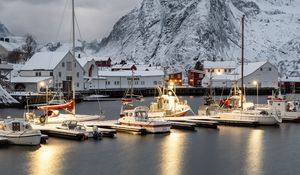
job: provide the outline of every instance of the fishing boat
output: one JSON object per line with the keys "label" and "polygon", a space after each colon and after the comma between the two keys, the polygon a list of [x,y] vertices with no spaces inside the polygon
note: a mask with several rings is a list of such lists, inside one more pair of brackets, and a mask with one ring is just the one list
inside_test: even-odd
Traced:
{"label": "fishing boat", "polygon": [[162,119],[149,119],[148,114],[149,108],[145,106],[139,106],[132,109],[128,109],[124,111],[124,116],[120,118],[119,119],[118,121],[120,125],[132,126],[136,126],[140,127],[145,128],[147,132],[152,133],[163,133],[170,132],[171,124],[171,123]]}
{"label": "fishing boat", "polygon": [[189,105],[188,106],[187,101],[181,101],[177,96],[175,92],[172,87],[173,86],[165,86],[163,87],[157,87],[158,92],[158,96],[156,97],[155,98],[155,102],[151,102],[149,113],[149,117],[178,117],[185,116],[191,109]]}
{"label": "fishing boat", "polygon": [[300,122],[300,103],[298,100],[294,99],[289,100],[283,95],[282,95],[280,89],[278,93],[279,94],[274,93],[273,92],[271,96],[268,96],[266,105],[263,105],[261,104],[256,107],[258,110],[266,110],[264,111],[276,110],[280,112],[281,116],[283,122]]}
{"label": "fishing boat", "polygon": [[2,137],[7,138],[9,143],[11,144],[22,145],[39,145],[41,142],[42,135],[40,131],[32,129],[31,124],[27,121],[23,119],[19,118],[7,118],[0,122],[0,137]]}

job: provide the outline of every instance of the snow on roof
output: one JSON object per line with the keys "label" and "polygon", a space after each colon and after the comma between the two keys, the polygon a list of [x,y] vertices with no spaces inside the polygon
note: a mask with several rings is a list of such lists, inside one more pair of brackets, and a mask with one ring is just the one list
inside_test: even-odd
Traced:
{"label": "snow on roof", "polygon": [[61,60],[66,56],[69,51],[67,52],[39,52],[34,54],[25,64],[21,69],[22,70],[30,70],[39,69],[50,70],[54,69]]}
{"label": "snow on roof", "polygon": [[91,57],[85,57],[81,58],[77,58],[77,60],[82,67],[84,67],[84,65],[88,62],[93,60],[93,58]]}
{"label": "snow on roof", "polygon": [[[231,74],[225,75],[213,75],[212,79],[215,80],[237,80],[241,78],[241,65],[235,69]],[[265,64],[267,63],[267,61],[263,61],[263,62],[244,63],[244,77],[247,76],[255,71],[261,67]]]}
{"label": "snow on roof", "polygon": [[12,77],[11,80],[12,83],[36,83],[50,79],[52,77],[22,77],[18,76],[20,77]]}
{"label": "snow on roof", "polygon": [[[104,77],[128,77],[132,76],[132,71],[98,71],[98,75]],[[156,70],[154,71],[134,71],[134,75],[135,77],[138,76],[163,76],[164,74],[164,72],[160,70]]]}
{"label": "snow on roof", "polygon": [[[265,64],[267,63],[267,61],[264,61],[260,62],[256,62],[248,63],[244,63],[244,77],[252,73],[261,67]],[[240,67],[237,67],[233,72],[232,70],[232,74],[236,74],[240,75],[241,74],[241,65],[238,66]],[[242,76],[239,76],[239,77],[240,78]]]}
{"label": "snow on roof", "polygon": [[279,81],[284,82],[300,82],[300,77],[282,77],[284,78],[280,78]]}
{"label": "snow on roof", "polygon": [[236,66],[236,62],[234,61],[204,61],[203,66],[204,64],[204,69],[219,68],[235,68]]}
{"label": "snow on roof", "polygon": [[25,40],[24,37],[11,36],[9,37],[5,37],[5,39],[9,39],[9,42],[1,41],[0,40],[0,45],[6,49],[6,50],[12,52],[10,51],[20,50],[23,45],[25,44]]}
{"label": "snow on roof", "polygon": [[152,70],[161,70],[161,67],[160,66],[156,67],[158,66],[151,66],[143,64],[126,64],[124,65],[118,64],[116,65],[115,65],[111,68],[114,69],[129,69],[134,65],[137,69],[137,70],[141,71]]}

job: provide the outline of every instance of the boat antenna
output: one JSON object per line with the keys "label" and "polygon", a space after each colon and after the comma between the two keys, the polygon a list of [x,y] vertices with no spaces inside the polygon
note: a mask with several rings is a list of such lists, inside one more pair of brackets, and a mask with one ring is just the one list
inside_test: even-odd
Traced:
{"label": "boat antenna", "polygon": [[243,83],[244,71],[244,25],[245,15],[243,15],[242,18],[242,34],[241,49],[241,110],[243,110],[243,99],[244,97],[243,98],[244,92],[243,94],[243,89],[244,81]]}
{"label": "boat antenna", "polygon": [[[74,0],[72,0],[72,49],[71,53],[72,53],[76,61],[75,52],[75,21]],[[73,66],[72,73],[72,87],[73,91],[72,95],[72,99],[74,102],[74,107],[72,111],[72,112],[74,116],[76,111],[75,98],[75,75],[74,77],[75,71],[75,65],[74,67],[75,61],[72,66]]]}

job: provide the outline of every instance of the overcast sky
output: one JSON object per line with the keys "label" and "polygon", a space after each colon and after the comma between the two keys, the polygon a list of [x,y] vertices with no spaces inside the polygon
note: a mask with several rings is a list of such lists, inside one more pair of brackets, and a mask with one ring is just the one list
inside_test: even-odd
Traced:
{"label": "overcast sky", "polygon": [[[71,41],[71,0],[0,0],[0,22],[4,24],[13,34],[20,36],[30,33],[41,43],[53,41]],[[136,7],[143,0],[75,0],[75,11],[81,35],[83,40],[90,40],[107,36],[112,29],[113,26],[116,21]],[[77,33],[77,38],[79,38],[79,33]]]}

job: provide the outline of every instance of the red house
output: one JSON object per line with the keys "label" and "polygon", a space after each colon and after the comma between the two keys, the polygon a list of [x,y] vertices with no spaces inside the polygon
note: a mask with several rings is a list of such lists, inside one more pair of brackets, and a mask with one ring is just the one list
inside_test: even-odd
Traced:
{"label": "red house", "polygon": [[188,83],[189,85],[194,87],[198,87],[202,86],[201,82],[205,75],[204,71],[192,69],[188,71]]}

